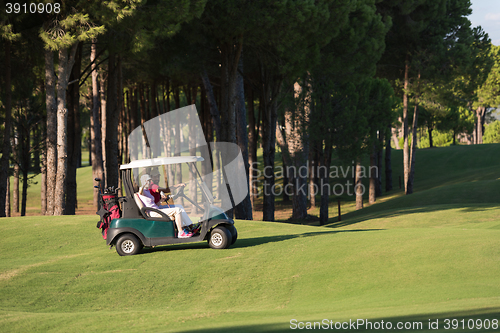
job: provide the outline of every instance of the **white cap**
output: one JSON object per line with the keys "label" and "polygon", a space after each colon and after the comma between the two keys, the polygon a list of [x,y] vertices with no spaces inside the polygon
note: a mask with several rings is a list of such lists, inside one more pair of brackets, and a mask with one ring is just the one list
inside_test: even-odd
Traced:
{"label": "white cap", "polygon": [[143,174],[145,175],[141,176],[141,182],[142,186],[147,185],[149,180],[151,180],[151,177],[147,174]]}

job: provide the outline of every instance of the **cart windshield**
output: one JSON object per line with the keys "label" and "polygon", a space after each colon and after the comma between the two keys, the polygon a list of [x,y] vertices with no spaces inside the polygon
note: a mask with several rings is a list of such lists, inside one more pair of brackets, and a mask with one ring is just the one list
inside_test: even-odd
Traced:
{"label": "cart windshield", "polygon": [[136,190],[142,185],[142,181],[149,177],[153,180],[154,187],[164,191],[170,189],[173,194],[177,191],[171,188],[179,183],[185,183],[184,196],[178,196],[173,203],[183,205],[191,216],[205,216],[209,218],[230,210],[245,199],[248,194],[248,181],[246,175],[244,162],[239,148],[236,144],[223,142],[207,142],[195,105],[191,105],[183,108],[171,111],[156,117],[146,122],[132,131],[128,139],[128,146],[130,162],[119,168],[132,170],[132,181]]}

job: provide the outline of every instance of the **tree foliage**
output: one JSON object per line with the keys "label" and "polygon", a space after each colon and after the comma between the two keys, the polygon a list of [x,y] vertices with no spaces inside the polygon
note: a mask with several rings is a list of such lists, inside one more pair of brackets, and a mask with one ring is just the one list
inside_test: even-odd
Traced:
{"label": "tree foliage", "polygon": [[484,137],[484,143],[500,143],[500,121],[498,120],[497,120],[487,125],[485,130]]}
{"label": "tree foliage", "polygon": [[[248,118],[254,151],[260,142],[263,148],[264,167],[273,169],[275,163],[276,135],[282,135],[281,149],[287,163],[299,167],[310,163],[329,167],[334,154],[349,163],[380,149],[397,113],[394,101],[398,98],[403,101],[401,110],[408,175],[414,162],[417,128],[425,127],[432,143],[432,130],[468,135],[481,129],[485,117],[475,112],[480,107],[486,109],[500,105],[499,80],[500,49],[491,46],[487,34],[479,27],[471,27],[467,15],[471,13],[469,0],[271,0],[110,0],[104,1],[73,0],[62,2],[60,15],[8,15],[0,12],[0,50],[7,56],[0,66],[7,86],[1,92],[2,115],[7,125],[8,103],[16,116],[31,108],[19,106],[34,96],[42,108],[45,99],[45,127],[36,124],[37,140],[49,144],[45,149],[64,164],[64,157],[74,149],[64,144],[69,132],[78,133],[78,125],[66,115],[66,93],[87,112],[78,114],[79,108],[71,107],[77,118],[95,109],[95,128],[102,131],[106,143],[94,142],[94,146],[103,147],[110,185],[118,186],[117,166],[127,153],[126,137],[131,130],[156,115],[187,103],[196,102],[208,138],[239,143],[245,155]],[[274,196],[270,191],[263,197],[264,219],[274,220]],[[59,202],[64,199],[65,168],[57,169]],[[322,222],[328,221],[328,196],[322,198],[320,213]],[[293,215],[303,218],[308,214],[305,196],[299,209]],[[308,182],[324,186],[328,180],[325,174]],[[264,180],[265,186],[274,187],[274,175],[272,171]],[[77,55],[82,55],[81,64],[73,71],[73,62]],[[0,196],[4,193],[2,187],[7,173],[0,173]],[[53,140],[54,125],[60,130],[60,141]],[[494,126],[489,124],[485,137],[489,143]],[[12,128],[17,131],[22,127],[17,118]],[[27,65],[26,70],[16,70],[22,62]],[[92,74],[94,87],[85,81]],[[276,124],[283,125],[285,130],[276,132]],[[4,140],[15,132],[6,129]],[[3,164],[7,163],[10,153],[7,149]],[[294,86],[300,93],[293,99]],[[59,120],[53,117],[59,109]],[[92,63],[89,55],[93,47]]]}

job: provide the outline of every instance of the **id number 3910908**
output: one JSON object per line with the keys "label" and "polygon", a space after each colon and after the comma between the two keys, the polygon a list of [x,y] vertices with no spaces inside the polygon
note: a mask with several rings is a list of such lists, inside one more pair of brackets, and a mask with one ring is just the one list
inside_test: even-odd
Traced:
{"label": "id number 3910908", "polygon": [[61,10],[61,3],[52,3],[49,2],[45,3],[5,3],[5,13],[10,14],[34,14],[38,13],[40,14],[45,13],[49,14],[53,13],[58,14]]}

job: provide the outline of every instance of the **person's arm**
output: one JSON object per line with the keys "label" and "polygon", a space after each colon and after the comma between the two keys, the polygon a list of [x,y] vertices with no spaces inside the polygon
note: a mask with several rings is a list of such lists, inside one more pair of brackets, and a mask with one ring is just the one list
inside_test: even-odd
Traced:
{"label": "person's arm", "polygon": [[170,190],[170,188],[166,187],[168,188],[163,188],[159,187],[156,189],[160,192],[168,193],[172,192]]}
{"label": "person's arm", "polygon": [[143,195],[145,186],[141,186],[139,189],[139,192],[138,193],[142,195]]}

